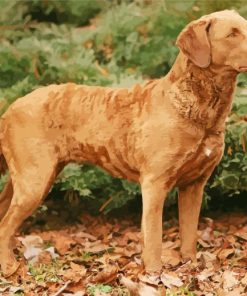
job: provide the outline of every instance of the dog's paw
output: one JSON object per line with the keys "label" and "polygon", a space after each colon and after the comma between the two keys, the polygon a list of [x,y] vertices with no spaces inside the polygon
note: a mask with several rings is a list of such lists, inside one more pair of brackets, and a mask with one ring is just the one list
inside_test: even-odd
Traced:
{"label": "dog's paw", "polygon": [[20,263],[14,259],[15,260],[12,260],[8,262],[6,260],[1,262],[1,268],[3,275],[5,278],[9,277],[15,273],[18,269],[20,265]]}
{"label": "dog's paw", "polygon": [[190,261],[194,263],[197,263],[196,253],[192,252],[181,252],[182,262],[184,263]]}

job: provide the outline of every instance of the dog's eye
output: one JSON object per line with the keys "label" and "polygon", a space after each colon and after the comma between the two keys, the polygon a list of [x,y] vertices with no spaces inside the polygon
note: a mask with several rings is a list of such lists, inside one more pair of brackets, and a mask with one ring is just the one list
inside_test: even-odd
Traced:
{"label": "dog's eye", "polygon": [[237,30],[233,30],[231,33],[226,36],[226,38],[229,38],[238,36],[239,32]]}
{"label": "dog's eye", "polygon": [[231,33],[230,34],[226,36],[228,38],[237,36],[235,35],[237,34],[233,32]]}

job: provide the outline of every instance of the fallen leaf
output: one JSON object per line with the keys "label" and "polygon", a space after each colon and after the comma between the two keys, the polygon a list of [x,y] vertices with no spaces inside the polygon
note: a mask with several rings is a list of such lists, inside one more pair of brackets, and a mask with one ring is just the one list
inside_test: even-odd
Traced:
{"label": "fallen leaf", "polygon": [[206,242],[199,238],[198,241],[198,242],[202,247],[207,248],[211,246],[210,244]]}
{"label": "fallen leaf", "polygon": [[139,289],[139,294],[137,295],[144,296],[164,296],[167,294],[161,294],[159,290],[151,286],[147,285],[146,285],[143,283],[141,283]]}
{"label": "fallen leaf", "polygon": [[158,286],[160,282],[160,274],[158,273],[148,273],[144,274],[139,274],[138,277],[141,282],[146,283],[152,285]]}
{"label": "fallen leaf", "polygon": [[42,253],[43,249],[42,250],[43,241],[41,237],[34,235],[28,235],[30,236],[26,236],[23,238],[19,237],[19,239],[24,246],[25,248],[24,254],[25,259],[30,260],[36,257],[40,254]]}
{"label": "fallen leaf", "polygon": [[199,281],[204,281],[208,279],[210,277],[215,274],[215,271],[211,269],[212,270],[208,269],[205,269],[196,276]]}
{"label": "fallen leaf", "polygon": [[235,250],[232,248],[228,249],[222,249],[218,252],[217,256],[220,260],[224,260],[229,256],[235,253]]}
{"label": "fallen leaf", "polygon": [[162,257],[161,257],[163,265],[168,265],[175,266],[179,264],[181,260],[179,252],[175,250],[171,249],[162,249]]}
{"label": "fallen leaf", "polygon": [[243,228],[239,230],[235,233],[235,237],[236,236],[246,241],[247,241],[247,231],[246,227],[244,228]]}
{"label": "fallen leaf", "polygon": [[23,288],[19,286],[17,286],[19,287],[11,286],[9,290],[10,293],[14,294],[18,292],[23,292]]}
{"label": "fallen leaf", "polygon": [[232,271],[228,270],[227,270],[225,271],[224,272],[222,277],[223,279],[223,288],[225,291],[229,291],[229,289],[231,289],[240,283],[238,281],[235,276],[236,275],[238,275]]}
{"label": "fallen leaf", "polygon": [[109,246],[100,242],[101,241],[97,241],[97,242],[90,244],[92,243],[87,242],[86,241],[84,250],[85,252],[96,253],[102,252],[107,250],[108,248],[109,250]]}
{"label": "fallen leaf", "polygon": [[66,289],[69,285],[71,282],[72,281],[67,281],[57,292],[52,295],[53,296],[59,296],[65,289],[66,291]]}
{"label": "fallen leaf", "polygon": [[103,284],[109,283],[116,279],[117,278],[117,274],[118,270],[117,266],[113,265],[106,265],[103,270],[98,272],[97,275],[92,278],[92,282],[99,283],[105,283]]}
{"label": "fallen leaf", "polygon": [[160,277],[162,282],[164,285],[165,286],[169,288],[176,287],[180,287],[184,284],[183,283],[181,280],[176,274],[166,273],[163,272]]}
{"label": "fallen leaf", "polygon": [[201,240],[202,240],[209,243],[214,239],[214,235],[213,230],[211,227],[207,227],[207,228],[200,232],[199,231],[200,235]]}
{"label": "fallen leaf", "polygon": [[179,247],[180,245],[180,243],[177,239],[175,242],[171,241],[166,241],[162,243],[162,250],[167,249],[174,249]]}
{"label": "fallen leaf", "polygon": [[127,232],[126,231],[125,236],[130,241],[139,242],[140,238],[140,233],[138,232],[129,232],[131,231]]}
{"label": "fallen leaf", "polygon": [[197,258],[200,258],[200,256],[203,256],[206,262],[216,261],[215,260],[217,259],[216,255],[207,251],[203,252],[198,252],[197,254]]}
{"label": "fallen leaf", "polygon": [[244,277],[241,279],[241,283],[244,285],[247,285],[247,272]]}
{"label": "fallen leaf", "polygon": [[74,293],[63,293],[62,296],[84,296],[85,295],[85,291],[78,291]]}
{"label": "fallen leaf", "polygon": [[85,267],[75,263],[71,262],[70,261],[70,266],[72,270],[76,272],[80,272],[81,273],[83,269],[83,272],[87,270],[86,269]]}
{"label": "fallen leaf", "polygon": [[121,284],[129,290],[129,291],[132,296],[138,296],[139,290],[139,283],[135,282],[128,278],[124,276],[120,276],[119,281],[120,279],[120,284]]}
{"label": "fallen leaf", "polygon": [[96,241],[97,239],[96,237],[90,234],[83,231],[80,231],[72,235],[73,238],[86,238],[90,240],[91,241]]}

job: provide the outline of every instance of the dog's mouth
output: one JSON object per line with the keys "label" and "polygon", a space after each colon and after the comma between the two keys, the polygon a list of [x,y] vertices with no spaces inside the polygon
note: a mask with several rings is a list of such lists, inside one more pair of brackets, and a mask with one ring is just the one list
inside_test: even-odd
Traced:
{"label": "dog's mouth", "polygon": [[240,66],[239,69],[240,72],[247,72],[247,66]]}

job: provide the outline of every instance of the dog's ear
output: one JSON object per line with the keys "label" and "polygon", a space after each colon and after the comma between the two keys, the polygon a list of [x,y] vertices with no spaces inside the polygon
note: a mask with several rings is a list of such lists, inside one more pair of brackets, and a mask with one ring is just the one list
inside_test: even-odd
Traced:
{"label": "dog's ear", "polygon": [[208,67],[211,61],[211,55],[210,44],[208,38],[208,31],[211,24],[211,18],[204,18],[206,19],[201,19],[192,22],[188,25],[185,28],[179,35],[177,39],[176,44],[185,55],[196,65],[202,68]]}

